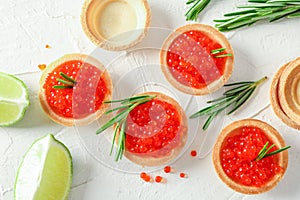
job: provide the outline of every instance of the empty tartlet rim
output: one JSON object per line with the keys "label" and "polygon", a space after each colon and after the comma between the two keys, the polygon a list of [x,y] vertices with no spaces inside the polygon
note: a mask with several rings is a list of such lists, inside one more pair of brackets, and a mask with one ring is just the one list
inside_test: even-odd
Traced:
{"label": "empty tartlet rim", "polygon": [[[145,166],[161,166],[171,161],[177,157],[179,155],[186,143],[188,135],[188,123],[186,115],[183,109],[178,102],[171,97],[164,94],[160,92],[146,92],[139,94],[138,94],[134,96],[147,95],[156,95],[155,99],[156,99],[169,103],[174,106],[178,113],[181,118],[181,128],[178,132],[177,135],[181,136],[180,137],[181,143],[174,148],[170,154],[160,157],[155,157],[150,154],[147,155],[143,154],[140,155],[135,153],[129,152],[125,146],[124,156],[129,160],[135,163],[144,167]],[[119,132],[118,130],[116,138],[116,142],[118,140]]]}
{"label": "empty tartlet rim", "polygon": [[[221,88],[229,79],[233,71],[234,65],[234,52],[232,47],[227,38],[219,31],[213,27],[208,25],[202,24],[187,24],[189,25],[182,26],[178,28],[167,37],[164,42],[161,49],[160,54],[160,59],[161,69],[166,78],[174,87],[182,92],[193,95],[204,95],[209,94]],[[175,39],[181,34],[188,31],[192,31],[194,30],[199,31],[205,33],[207,36],[221,44],[222,47],[226,48],[226,51],[233,56],[227,57],[223,75],[219,79],[215,80],[211,83],[205,87],[198,89],[184,85],[179,82],[174,78],[169,69],[167,62],[167,53],[170,46]]]}
{"label": "empty tartlet rim", "polygon": [[[293,85],[294,87],[293,82],[298,73],[296,72],[300,72],[300,57],[299,57],[290,62],[282,73],[281,77],[280,77],[278,94],[280,94],[279,99],[281,106],[283,110],[289,118],[297,124],[300,124],[300,105],[297,106],[295,102],[295,96],[294,98],[295,93],[291,92]],[[300,80],[300,74],[298,77],[299,77]]]}
{"label": "empty tartlet rim", "polygon": [[81,126],[88,125],[102,116],[109,106],[109,104],[102,103],[100,107],[96,112],[85,117],[80,119],[68,118],[59,115],[53,112],[47,101],[47,100],[43,86],[49,73],[51,73],[55,68],[64,63],[68,61],[77,60],[84,61],[82,62],[88,63],[100,69],[103,74],[105,80],[106,86],[108,90],[103,101],[107,101],[111,100],[112,96],[112,92],[113,86],[111,77],[107,70],[103,65],[103,64],[94,58],[87,55],[81,54],[67,54],[56,60],[47,66],[42,75],[40,79],[40,88],[38,96],[39,98],[40,104],[47,116],[55,122],[62,125],[67,126]]}
{"label": "empty tartlet rim", "polygon": [[282,137],[275,128],[268,124],[262,121],[254,119],[243,119],[245,120],[240,120],[232,123],[225,127],[221,132],[218,137],[213,149],[212,156],[213,163],[215,170],[220,178],[227,186],[236,191],[245,194],[258,194],[266,192],[270,190],[276,186],[283,177],[288,166],[288,151],[284,151],[278,154],[278,159],[279,165],[283,170],[279,173],[275,175],[271,180],[262,187],[247,186],[234,182],[231,178],[227,176],[223,169],[221,165],[220,153],[223,143],[228,136],[235,130],[239,128],[247,126],[250,127],[256,127],[260,128],[275,145],[279,149],[285,147],[285,143]]}
{"label": "empty tartlet rim", "polygon": [[281,67],[280,68],[273,77],[270,89],[270,99],[271,105],[275,114],[287,125],[295,129],[300,130],[300,125],[295,122],[291,119],[287,115],[283,110],[280,103],[279,98],[278,90],[280,79],[281,76],[283,72],[289,64],[289,62]]}
{"label": "empty tartlet rim", "polygon": [[[81,24],[84,31],[87,36],[93,43],[94,44],[99,47],[110,51],[119,51],[128,49],[136,45],[142,41],[146,35],[147,34],[151,19],[151,10],[147,0],[141,0],[145,9],[145,24],[143,28],[143,31],[136,39],[129,43],[125,45],[121,45],[117,46],[112,44],[109,42],[103,37],[99,38],[93,34],[89,26],[88,25],[87,17],[90,10],[90,4],[94,1],[98,1],[96,0],[86,0],[83,5],[82,9],[81,20]],[[102,0],[100,1],[104,1],[106,0]]]}

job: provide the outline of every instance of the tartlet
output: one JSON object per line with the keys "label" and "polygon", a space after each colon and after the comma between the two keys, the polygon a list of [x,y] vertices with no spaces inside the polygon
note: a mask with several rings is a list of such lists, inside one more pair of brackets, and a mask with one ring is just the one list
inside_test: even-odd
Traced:
{"label": "tartlet", "polygon": [[[65,126],[71,126],[76,125],[81,126],[89,124],[100,117],[109,106],[103,102],[106,101],[111,100],[112,92],[112,81],[108,72],[102,64],[97,60],[89,56],[81,54],[68,54],[49,64],[45,70],[44,70],[40,80],[39,100],[42,108],[49,117],[54,121]],[[69,86],[57,80],[59,79],[67,80],[60,75],[61,71],[77,82],[73,86]],[[61,89],[55,89],[54,86],[66,87]]]}
{"label": "tartlet", "polygon": [[81,23],[84,31],[90,40],[96,45],[107,50],[117,51],[127,49],[141,42],[145,36],[150,23],[150,9],[147,0],[86,0],[83,6],[81,18]]}
{"label": "tartlet", "polygon": [[135,163],[142,166],[160,166],[169,162],[179,155],[186,142],[188,129],[187,119],[184,111],[178,103],[172,98],[164,94],[157,92],[147,92],[139,95],[155,95],[155,98],[148,102],[140,105],[130,112],[127,118],[125,135],[126,133],[125,148],[124,155],[130,160]]}
{"label": "tartlet", "polygon": [[298,124],[300,124],[300,100],[299,95],[300,67],[300,58],[297,58],[288,64],[286,68],[282,73],[281,77],[280,78],[278,91],[279,95],[278,94],[280,102],[283,109],[289,118]]}
{"label": "tartlet", "polygon": [[283,71],[285,70],[289,63],[283,65],[276,73],[273,78],[270,89],[270,98],[272,107],[274,112],[284,123],[293,128],[300,130],[300,125],[295,122],[289,118],[283,110],[280,103],[279,99],[278,90],[279,81]]}
{"label": "tartlet", "polygon": [[[167,80],[177,89],[185,93],[196,95],[203,95],[214,92],[223,86],[228,80],[232,74],[234,62],[234,55],[232,47],[226,37],[216,29],[208,25],[200,24],[191,24],[180,27],[170,34],[163,44],[160,53],[160,58],[161,68]],[[213,55],[212,51],[221,48],[226,48],[219,52]],[[221,55],[225,57],[217,57]]]}
{"label": "tartlet", "polygon": [[272,83],[270,89],[270,98],[272,107],[275,113],[284,123],[293,128],[300,130],[300,110],[299,108],[300,104],[297,95],[297,84],[299,80],[299,76],[297,74],[297,70],[300,71],[300,58],[298,58],[284,65],[278,70],[273,78]]}
{"label": "tartlet", "polygon": [[[276,186],[283,177],[288,165],[288,152],[286,151],[281,152],[258,161],[255,160],[259,152],[266,142],[267,140],[270,144],[275,144],[275,147],[272,148],[270,152],[285,147],[285,142],[278,132],[271,126],[264,122],[253,119],[247,119],[234,122],[223,129],[217,139],[217,141],[213,149],[213,164],[218,175],[223,182],[235,191],[246,194],[259,194],[270,190]],[[239,149],[239,144],[242,148]]]}

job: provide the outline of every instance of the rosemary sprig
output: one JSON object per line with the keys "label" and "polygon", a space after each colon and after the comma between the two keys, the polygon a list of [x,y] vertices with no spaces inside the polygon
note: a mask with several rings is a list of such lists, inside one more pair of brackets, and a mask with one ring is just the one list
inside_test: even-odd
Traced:
{"label": "rosemary sprig", "polygon": [[114,133],[111,147],[110,154],[111,156],[113,151],[114,145],[118,131],[119,131],[119,135],[116,142],[117,146],[117,148],[115,156],[115,161],[121,160],[124,152],[125,146],[126,132],[125,134],[126,123],[127,117],[130,112],[136,107],[151,100],[157,96],[153,95],[139,95],[141,96],[136,96],[129,98],[118,100],[106,101],[103,103],[119,103],[122,105],[121,106],[111,109],[105,112],[106,115],[115,111],[120,111],[106,123],[99,128],[96,132],[96,134],[100,134],[101,133],[110,127],[114,125],[115,125],[114,129]]}
{"label": "rosemary sprig", "polygon": [[194,5],[187,11],[185,15],[186,17],[186,21],[193,21],[191,20],[196,21],[198,17],[198,16],[205,8],[210,2],[212,0],[188,0],[186,3],[187,5],[192,4]]}
{"label": "rosemary sprig", "polygon": [[225,19],[221,19],[213,20],[218,23],[215,26],[221,31],[228,31],[240,28],[240,27],[249,26],[259,21],[264,20],[268,20],[269,22],[273,22],[283,18],[291,18],[300,17],[300,0],[247,0],[250,4],[236,7],[239,9],[243,9],[244,10],[224,14]]}
{"label": "rosemary sprig", "polygon": [[264,158],[277,154],[281,152],[290,148],[292,146],[287,146],[282,148],[269,153],[268,153],[275,145],[276,144],[272,144],[272,145],[268,147],[269,143],[270,142],[266,142],[266,143],[263,147],[258,154],[258,155],[255,160],[256,161],[258,161]]}
{"label": "rosemary sprig", "polygon": [[255,82],[253,81],[238,82],[224,85],[226,87],[237,86],[233,88],[232,88],[224,93],[223,92],[223,96],[214,100],[209,101],[206,103],[213,103],[213,104],[209,106],[204,108],[190,116],[190,118],[194,118],[202,116],[208,116],[208,118],[202,128],[204,130],[206,130],[215,117],[227,108],[231,107],[231,109],[227,114],[229,115],[236,111],[239,108],[249,99],[257,87],[258,86],[268,78],[264,77],[259,80]]}
{"label": "rosemary sprig", "polygon": [[[215,58],[230,57],[233,55],[229,53],[225,54],[219,54],[225,51],[227,49],[225,48],[219,48],[217,49],[211,50],[211,54],[213,54]],[[214,55],[214,54],[218,54],[219,55]]]}
{"label": "rosemary sprig", "polygon": [[60,72],[59,75],[63,78],[65,79],[57,78],[56,80],[61,83],[64,84],[66,85],[56,85],[52,87],[55,89],[60,89],[73,88],[75,86],[76,82],[75,80],[66,74],[62,72]]}

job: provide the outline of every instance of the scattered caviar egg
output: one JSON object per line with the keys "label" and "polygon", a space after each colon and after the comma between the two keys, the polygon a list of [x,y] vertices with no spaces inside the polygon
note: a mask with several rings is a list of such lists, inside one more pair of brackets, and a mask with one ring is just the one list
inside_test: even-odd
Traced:
{"label": "scattered caviar egg", "polygon": [[161,182],[165,182],[165,179],[164,178],[160,176],[156,176],[155,178],[155,182],[160,183]]}
{"label": "scattered caviar egg", "polygon": [[178,175],[182,178],[187,178],[187,174],[186,174],[182,172],[183,173],[181,173]]}
{"label": "scattered caviar egg", "polygon": [[46,43],[45,48],[47,48],[47,49],[51,48],[51,46],[47,44]]}
{"label": "scattered caviar egg", "polygon": [[197,156],[197,151],[196,150],[192,150],[190,154],[191,154],[192,158],[193,157]]}
{"label": "scattered caviar egg", "polygon": [[145,172],[141,172],[140,177],[140,178],[144,179],[147,175]]}
{"label": "scattered caviar egg", "polygon": [[151,182],[152,180],[150,176],[148,175],[147,175],[142,179],[146,182]]}
{"label": "scattered caviar egg", "polygon": [[38,67],[40,70],[44,70],[46,68],[46,64],[39,64]]}
{"label": "scattered caviar egg", "polygon": [[170,166],[165,166],[164,169],[165,174],[166,173],[170,173],[172,169]]}
{"label": "scattered caviar egg", "polygon": [[141,172],[140,174],[140,178],[144,180],[146,182],[151,182],[152,180],[151,176],[144,172]]}

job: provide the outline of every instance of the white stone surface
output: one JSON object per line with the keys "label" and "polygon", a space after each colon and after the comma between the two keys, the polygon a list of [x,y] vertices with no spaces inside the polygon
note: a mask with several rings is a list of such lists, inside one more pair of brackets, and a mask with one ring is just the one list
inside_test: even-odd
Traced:
{"label": "white stone surface", "polygon": [[[141,181],[138,174],[121,173],[104,166],[92,158],[82,146],[75,128],[66,128],[54,123],[44,115],[37,100],[38,82],[41,73],[37,66],[43,63],[47,64],[65,54],[77,52],[88,54],[92,53],[96,48],[88,39],[81,28],[80,20],[81,8],[84,0],[1,0],[0,5],[0,71],[14,74],[23,80],[28,85],[31,103],[24,119],[14,127],[0,128],[0,200],[13,200],[13,186],[17,170],[23,155],[34,140],[48,133],[53,133],[70,148],[74,161],[74,180],[70,196],[71,200],[116,199],[139,199],[146,200],[159,199],[163,200],[172,199],[241,199],[245,200],[260,199],[300,199],[299,181],[300,158],[300,137],[299,132],[288,127],[275,116],[269,104],[268,92],[270,81],[264,84],[257,92],[255,96],[241,111],[218,124],[219,128],[231,121],[248,117],[252,117],[266,121],[279,130],[288,144],[293,146],[290,151],[289,166],[284,178],[275,189],[265,194],[249,196],[236,193],[223,184],[217,176],[213,168],[210,154],[202,159],[192,158],[189,154],[190,149],[201,149],[209,152],[217,132],[208,135],[208,140],[204,141],[202,132],[197,133],[195,140],[188,150],[177,162],[172,165],[178,172],[174,174],[165,174],[160,170],[151,173],[152,176],[159,175],[166,177],[168,182],[164,184],[146,183]],[[256,80],[265,75],[271,78],[281,65],[294,58],[300,56],[300,19],[289,19],[271,24],[263,22],[251,27],[232,32],[226,33],[236,53],[236,64],[232,80]],[[186,24],[184,14],[187,8],[182,0],[149,0],[152,12],[152,18],[151,27],[173,29]],[[223,13],[233,10],[235,5],[243,4],[247,0],[239,0],[221,1],[213,0],[206,10],[200,15],[199,22],[213,25],[212,19],[221,18]],[[104,64],[108,63],[120,53],[98,50],[99,58]],[[180,179],[178,173],[182,171],[190,176],[185,179]],[[139,49],[147,45],[148,35],[144,42],[138,45]],[[197,97],[200,102],[208,97]],[[52,48],[46,49],[45,44],[49,44]]]}

